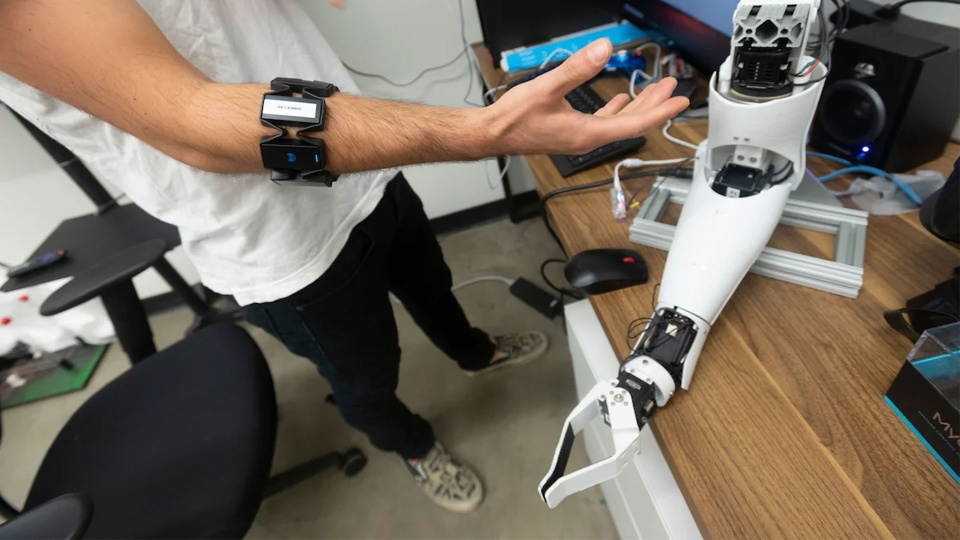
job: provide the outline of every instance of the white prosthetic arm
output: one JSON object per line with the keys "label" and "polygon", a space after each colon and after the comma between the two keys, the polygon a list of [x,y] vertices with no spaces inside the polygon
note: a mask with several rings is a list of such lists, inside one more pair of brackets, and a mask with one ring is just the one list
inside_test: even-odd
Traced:
{"label": "white prosthetic arm", "polygon": [[[598,383],[568,417],[551,468],[539,486],[542,498],[553,509],[565,497],[616,476],[639,450],[639,433],[657,408],[665,405],[678,385],[687,391],[707,335],[730,297],[767,243],[778,222],[791,192],[797,188],[805,172],[805,143],[822,88],[826,68],[804,53],[808,36],[821,0],[741,0],[733,17],[732,53],[710,81],[710,119],[708,137],[697,149],[692,182],[667,259],[656,308],[617,379]],[[611,457],[565,476],[564,470],[576,433],[599,414],[614,432],[615,452]]]}

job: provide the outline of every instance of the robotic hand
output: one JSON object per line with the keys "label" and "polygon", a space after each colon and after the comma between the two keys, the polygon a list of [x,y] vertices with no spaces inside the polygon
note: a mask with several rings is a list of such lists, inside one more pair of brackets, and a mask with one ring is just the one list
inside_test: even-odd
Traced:
{"label": "robotic hand", "polygon": [[[658,408],[666,405],[678,385],[688,391],[703,344],[717,317],[772,235],[791,192],[799,186],[805,171],[805,144],[827,70],[818,59],[804,54],[814,18],[820,19],[822,48],[828,46],[820,0],[741,0],[733,17],[732,53],[710,80],[710,122],[707,139],[697,149],[692,183],[669,253],[655,310],[616,380],[599,382],[569,415],[551,467],[539,487],[542,499],[554,509],[565,497],[616,476],[639,451],[639,432]],[[575,436],[596,416],[601,416],[614,433],[615,455],[564,477],[564,471]],[[820,58],[828,51],[820,48]]]}

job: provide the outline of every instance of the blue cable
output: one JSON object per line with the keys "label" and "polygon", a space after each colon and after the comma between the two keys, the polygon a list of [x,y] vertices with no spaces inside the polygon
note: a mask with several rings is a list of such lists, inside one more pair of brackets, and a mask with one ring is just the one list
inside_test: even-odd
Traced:
{"label": "blue cable", "polygon": [[833,161],[845,166],[853,166],[854,164],[846,159],[835,156],[828,154],[817,152],[808,151],[807,156],[817,157],[831,161]]}
{"label": "blue cable", "polygon": [[819,182],[823,183],[846,174],[857,173],[866,173],[884,177],[889,179],[907,195],[912,201],[918,205],[922,204],[922,199],[904,182],[895,176],[885,171],[874,167],[863,165],[855,165],[851,162],[845,159],[835,156],[814,152],[807,152],[808,156],[818,157],[836,162],[846,167],[818,178],[814,176]]}
{"label": "blue cable", "polygon": [[853,166],[845,167],[823,176],[819,179],[821,183],[826,182],[846,174],[857,173],[867,173],[888,178],[891,176],[887,172],[870,166],[862,165],[855,165]]}

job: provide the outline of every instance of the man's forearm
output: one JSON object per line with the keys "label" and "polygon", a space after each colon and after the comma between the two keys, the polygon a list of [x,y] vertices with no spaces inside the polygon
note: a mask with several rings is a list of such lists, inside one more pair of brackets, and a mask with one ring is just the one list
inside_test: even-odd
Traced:
{"label": "man's forearm", "polygon": [[[498,147],[492,134],[490,114],[483,110],[447,108],[369,98],[338,92],[326,100],[327,108],[323,131],[308,134],[324,140],[327,156],[327,170],[339,174],[443,161],[469,161],[497,155]],[[259,123],[260,99],[270,86],[257,84],[235,85],[211,84],[198,91],[184,120],[182,145],[170,155],[181,161],[208,171],[224,173],[246,173],[263,171],[258,144],[261,138],[274,132]]]}
{"label": "man's forearm", "polygon": [[433,162],[475,160],[493,156],[498,153],[486,111],[479,109],[456,109],[374,99],[340,93],[328,99],[327,117],[321,137],[327,147],[329,168],[332,172],[343,173]]}

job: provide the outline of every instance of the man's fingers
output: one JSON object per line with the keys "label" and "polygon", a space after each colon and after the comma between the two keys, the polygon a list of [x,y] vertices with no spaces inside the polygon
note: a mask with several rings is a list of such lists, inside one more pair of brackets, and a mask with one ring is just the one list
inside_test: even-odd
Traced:
{"label": "man's fingers", "polygon": [[566,60],[558,67],[530,81],[546,91],[560,95],[564,95],[578,86],[590,80],[605,66],[612,53],[612,45],[609,39],[603,38],[593,42]]}
{"label": "man's fingers", "polygon": [[593,114],[597,116],[604,117],[612,116],[618,113],[631,102],[630,96],[626,94],[619,94],[612,99],[603,107]]}
{"label": "man's fingers", "polygon": [[636,114],[627,114],[623,112],[612,117],[604,118],[591,118],[582,126],[586,135],[597,146],[611,142],[640,136],[651,128],[664,122],[680,113],[689,106],[689,100],[685,97],[674,97]]}
{"label": "man's fingers", "polygon": [[650,85],[631,103],[624,108],[622,112],[627,114],[631,114],[654,107],[670,98],[677,85],[676,79],[669,77],[654,84]]}

